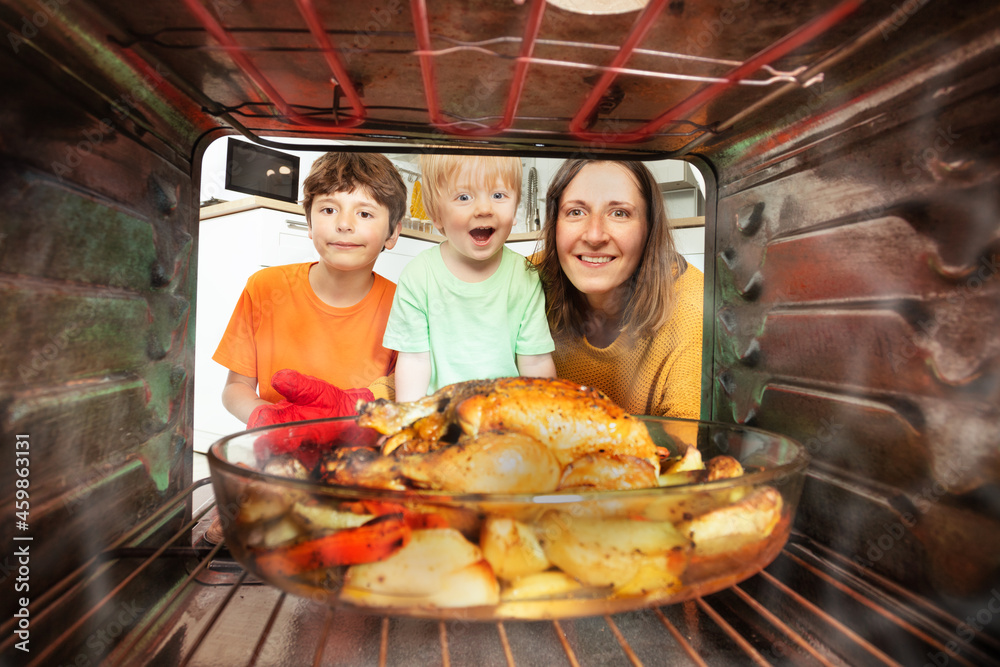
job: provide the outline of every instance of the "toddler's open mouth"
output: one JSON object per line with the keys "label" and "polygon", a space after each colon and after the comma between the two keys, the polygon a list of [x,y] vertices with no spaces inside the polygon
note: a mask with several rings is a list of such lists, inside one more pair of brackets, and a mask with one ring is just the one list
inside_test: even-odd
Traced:
{"label": "toddler's open mouth", "polygon": [[470,234],[477,245],[486,245],[489,241],[495,232],[495,229],[491,227],[479,227],[470,231]]}

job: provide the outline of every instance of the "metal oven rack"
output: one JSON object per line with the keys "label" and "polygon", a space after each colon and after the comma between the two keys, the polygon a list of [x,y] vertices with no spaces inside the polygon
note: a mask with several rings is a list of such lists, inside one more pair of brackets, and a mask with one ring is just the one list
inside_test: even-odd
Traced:
{"label": "metal oven rack", "polygon": [[[397,34],[413,41],[415,48],[361,49],[347,45],[351,32],[329,28],[313,0],[296,0],[295,7],[312,45],[293,48],[322,57],[326,75],[333,88],[334,106],[323,109],[295,102],[278,76],[259,61],[270,52],[294,47],[245,42],[255,30],[230,26],[203,0],[183,0],[207,38],[204,44],[177,43],[171,37],[193,33],[190,28],[172,28],[153,35],[136,35],[133,43],[175,51],[194,48],[223,52],[242,78],[261,94],[261,100],[228,107],[213,100],[202,100],[213,113],[247,136],[264,143],[243,122],[270,121],[289,131],[359,136],[380,127],[384,139],[433,128],[438,139],[457,141],[488,137],[519,137],[537,142],[566,140],[587,143],[636,145],[658,137],[674,138],[672,154],[683,155],[775,98],[822,81],[825,70],[883,34],[886,27],[906,18],[905,8],[897,7],[857,36],[815,60],[789,70],[778,66],[785,56],[827,34],[864,5],[864,0],[841,0],[803,22],[761,50],[739,61],[642,47],[643,40],[668,11],[669,0],[650,0],[620,43],[604,44],[541,37],[546,2],[531,2],[521,35],[495,35],[481,40],[461,41],[433,31],[426,0],[410,2],[412,31]],[[443,57],[462,52],[486,57],[511,76],[500,110],[492,115],[465,115],[443,103],[438,61]],[[419,69],[422,107],[369,107],[364,103],[361,83],[353,80],[346,59],[374,53],[391,54]],[[622,77],[693,84],[692,92],[645,113],[642,118],[623,119],[611,129],[594,127],[596,113],[614,96],[616,81]],[[528,73],[592,71],[594,83],[571,117],[539,115],[523,101]],[[741,87],[768,91],[766,95],[726,117],[699,121],[706,106]],[[580,60],[539,56],[539,49],[567,49],[589,54]],[[417,113],[422,120],[416,126],[401,119],[403,111]]]}
{"label": "metal oven rack", "polygon": [[[385,617],[329,608],[321,603],[287,595],[252,578],[219,547],[199,548],[185,546],[206,522],[212,501],[204,506],[161,547],[144,546],[145,537],[169,516],[186,513],[192,504],[192,492],[209,481],[201,479],[141,525],[45,594],[32,609],[33,637],[41,637],[28,665],[73,664],[195,666],[224,665],[571,665],[728,665],[732,664],[881,665],[1000,665],[1000,642],[923,599],[795,533],[779,557],[762,573],[719,593],[679,604],[610,616],[548,621],[486,623]],[[0,655],[12,656],[12,639],[0,646]]]}

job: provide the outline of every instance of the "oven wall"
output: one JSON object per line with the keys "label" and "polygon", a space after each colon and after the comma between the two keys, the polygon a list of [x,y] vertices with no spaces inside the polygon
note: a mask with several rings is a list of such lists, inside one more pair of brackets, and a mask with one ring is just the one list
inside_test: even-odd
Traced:
{"label": "oven wall", "polygon": [[[191,410],[194,327],[196,189],[192,181],[192,146],[203,129],[191,126],[170,105],[171,87],[155,68],[133,65],[126,52],[90,42],[88,35],[115,35],[80,12],[86,8],[52,3],[62,14],[33,5],[0,7],[0,24],[10,43],[0,50],[0,86],[3,90],[0,150],[0,360],[0,415],[3,437],[0,490],[7,513],[0,527],[0,543],[30,546],[29,588],[14,588],[18,566],[8,548],[0,586],[5,604],[24,595],[35,601],[50,584],[112,542],[191,481]],[[29,442],[26,528],[15,524],[15,440]],[[178,526],[177,516],[166,518],[158,527]],[[14,543],[13,535],[33,539]]]}
{"label": "oven wall", "polygon": [[[1000,449],[995,429],[1000,419],[1000,282],[998,278],[1000,165],[996,125],[1000,80],[995,14],[982,21],[976,3],[929,3],[913,16],[883,26],[864,48],[830,66],[822,83],[782,97],[695,152],[715,170],[718,190],[706,259],[709,417],[758,425],[799,437],[815,458],[797,525],[867,572],[884,574],[916,590],[967,596],[997,583],[1000,553]],[[0,405],[6,461],[0,467],[0,491],[6,508],[15,506],[15,436],[27,433],[31,448],[29,528],[19,534],[32,537],[32,586],[38,591],[125,531],[189,481],[197,208],[196,149],[217,129],[194,91],[182,89],[138,43],[80,3],[7,0],[0,7],[5,46],[0,51],[0,128],[0,308],[5,326],[0,334]],[[206,54],[203,85],[226,80],[230,72]],[[0,570],[3,600],[13,600],[14,565],[9,555]],[[9,518],[0,529],[0,539],[11,545],[16,524]]]}
{"label": "oven wall", "polygon": [[772,114],[772,127],[707,155],[719,171],[716,225],[709,241],[714,287],[709,296],[712,417],[785,432],[804,443],[814,459],[798,518],[798,528],[828,545],[867,574],[883,574],[915,591],[950,596],[977,595],[1000,583],[1000,315],[1000,145],[996,123],[1000,97],[996,30],[968,21],[963,34],[943,34],[937,43],[915,45],[911,52],[877,37],[873,46],[828,72],[825,81],[757,114]]}

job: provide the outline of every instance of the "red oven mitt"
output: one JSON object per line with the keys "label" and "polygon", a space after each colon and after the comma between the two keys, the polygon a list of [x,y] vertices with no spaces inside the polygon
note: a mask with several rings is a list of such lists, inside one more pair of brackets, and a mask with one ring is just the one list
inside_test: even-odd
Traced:
{"label": "red oven mitt", "polygon": [[[374,396],[368,388],[341,389],[323,380],[287,368],[273,374],[271,384],[285,399],[277,403],[259,406],[252,412],[247,424],[248,428],[302,421],[355,415],[358,402],[374,400]],[[345,445],[358,446],[374,444],[379,434],[371,429],[358,427],[352,419],[325,423],[308,423],[268,432],[260,436],[255,443],[255,452],[259,460],[273,455],[291,453],[309,469],[314,467],[322,454],[332,447]]]}

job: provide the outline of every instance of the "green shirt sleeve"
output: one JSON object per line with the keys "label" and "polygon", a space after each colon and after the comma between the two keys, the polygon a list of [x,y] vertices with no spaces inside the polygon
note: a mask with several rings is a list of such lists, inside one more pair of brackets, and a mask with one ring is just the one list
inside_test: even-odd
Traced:
{"label": "green shirt sleeve", "polygon": [[514,279],[522,284],[521,293],[514,303],[521,306],[522,310],[515,349],[517,355],[537,355],[550,353],[555,349],[545,313],[545,299],[538,273],[526,266],[519,260],[520,266],[514,269]]}
{"label": "green shirt sleeve", "polygon": [[430,351],[430,341],[428,315],[428,269],[423,253],[409,262],[400,275],[382,343],[384,347],[406,353],[416,353]]}

